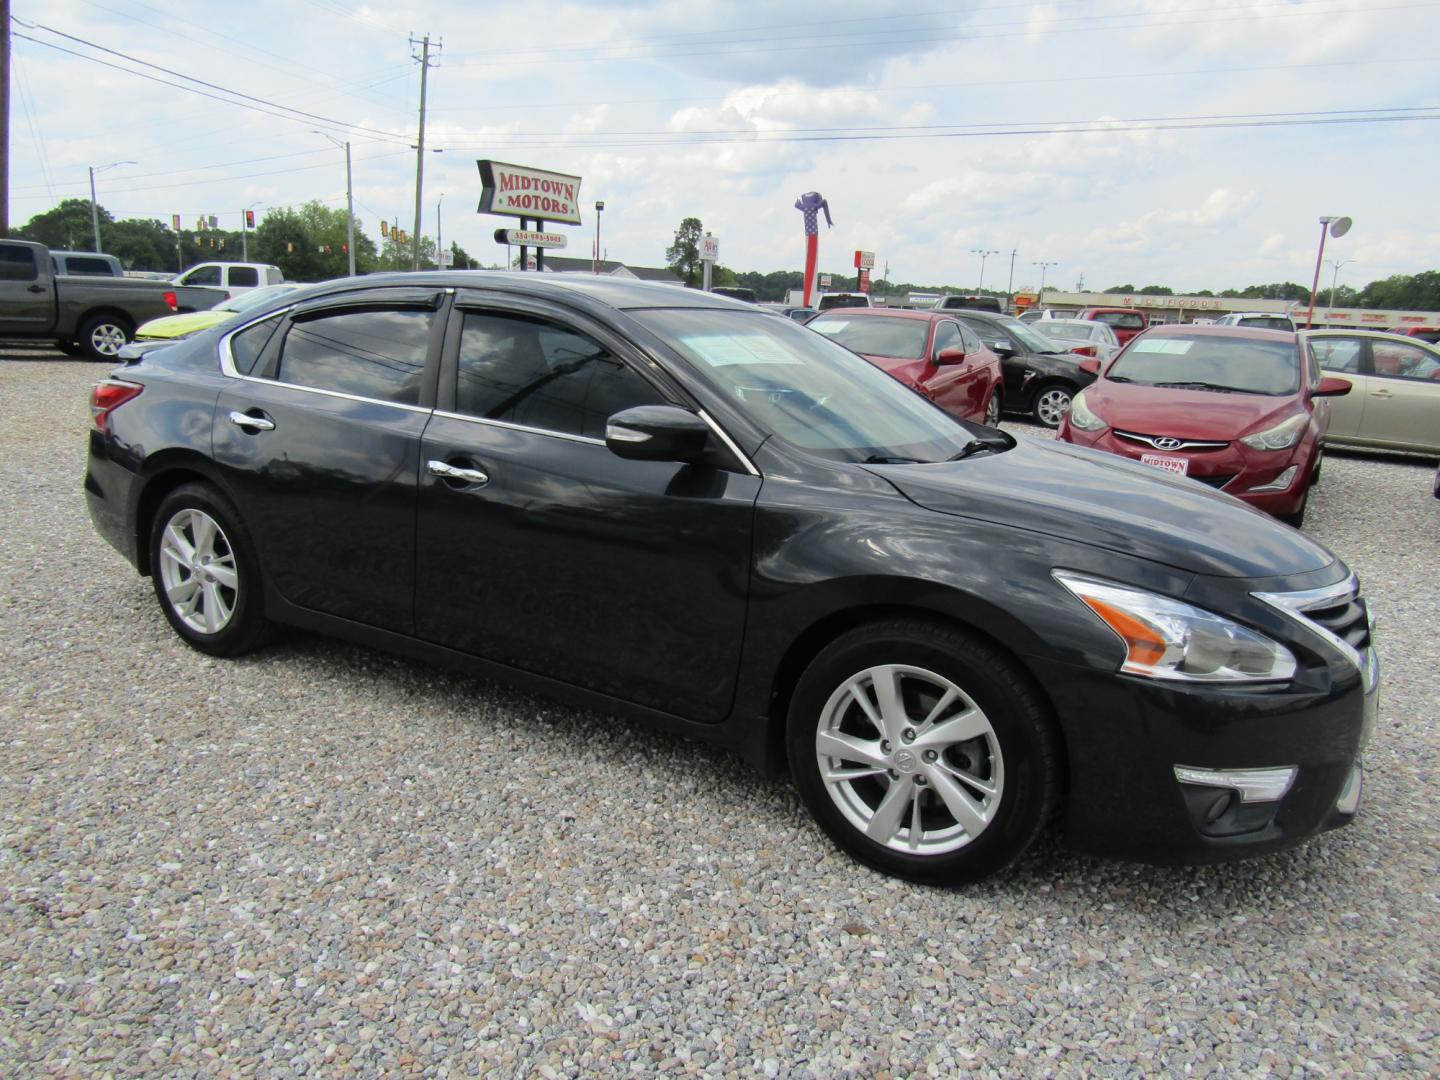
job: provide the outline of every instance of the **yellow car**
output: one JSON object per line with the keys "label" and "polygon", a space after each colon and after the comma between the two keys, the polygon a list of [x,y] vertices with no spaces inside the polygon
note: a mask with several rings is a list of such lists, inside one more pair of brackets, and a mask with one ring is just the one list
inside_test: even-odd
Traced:
{"label": "yellow car", "polygon": [[160,317],[142,324],[135,333],[135,341],[176,340],[226,322],[236,314],[264,304],[281,293],[300,288],[300,284],[286,283],[252,289],[222,302],[211,309]]}

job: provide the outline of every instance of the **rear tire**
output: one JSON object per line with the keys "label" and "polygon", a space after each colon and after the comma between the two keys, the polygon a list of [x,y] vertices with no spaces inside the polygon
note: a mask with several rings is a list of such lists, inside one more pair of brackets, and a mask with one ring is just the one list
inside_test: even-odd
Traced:
{"label": "rear tire", "polygon": [[1001,389],[997,386],[993,392],[987,405],[984,423],[988,426],[996,428],[1000,426],[1003,401]]}
{"label": "rear tire", "polygon": [[1289,514],[1276,515],[1279,520],[1297,529],[1301,528],[1305,520],[1310,492],[1310,485],[1307,485],[1298,510]]}
{"label": "rear tire", "polygon": [[995,648],[952,626],[897,618],[868,624],[840,636],[815,657],[798,681],[787,719],[787,745],[794,783],[820,827],[846,852],[875,869],[917,882],[953,885],[977,881],[1007,866],[1029,846],[1054,811],[1059,795],[1059,742],[1047,704],[1019,665]]}
{"label": "rear tire", "polygon": [[263,613],[261,577],[253,545],[236,509],[220,492],[206,484],[192,483],[175,488],[161,503],[153,521],[150,538],[150,563],[154,589],[162,610],[175,632],[196,650],[217,656],[236,656],[256,648],[268,638],[271,628]]}
{"label": "rear tire", "polygon": [[121,348],[133,338],[133,329],[123,318],[102,314],[91,317],[83,322],[78,330],[79,344],[85,355],[95,360],[108,361],[116,359]]}

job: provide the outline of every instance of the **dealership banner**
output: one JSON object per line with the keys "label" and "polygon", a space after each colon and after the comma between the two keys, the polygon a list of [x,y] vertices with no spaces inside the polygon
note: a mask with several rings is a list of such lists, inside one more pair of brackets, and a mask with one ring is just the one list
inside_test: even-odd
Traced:
{"label": "dealership banner", "polygon": [[482,184],[482,195],[477,212],[508,215],[558,223],[581,224],[579,197],[581,177],[544,171],[528,167],[487,160],[478,160]]}

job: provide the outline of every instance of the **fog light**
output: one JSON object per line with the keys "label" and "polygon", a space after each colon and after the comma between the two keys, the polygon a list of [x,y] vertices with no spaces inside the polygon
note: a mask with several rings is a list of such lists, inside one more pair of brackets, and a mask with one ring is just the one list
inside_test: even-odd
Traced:
{"label": "fog light", "polygon": [[1282,491],[1288,489],[1296,476],[1299,466],[1294,464],[1283,472],[1275,479],[1266,484],[1249,488],[1248,491],[1255,493]]}
{"label": "fog light", "polygon": [[1258,769],[1211,770],[1175,765],[1174,774],[1181,783],[1229,789],[1239,794],[1241,803],[1271,802],[1280,800],[1289,791],[1297,772],[1296,766]]}

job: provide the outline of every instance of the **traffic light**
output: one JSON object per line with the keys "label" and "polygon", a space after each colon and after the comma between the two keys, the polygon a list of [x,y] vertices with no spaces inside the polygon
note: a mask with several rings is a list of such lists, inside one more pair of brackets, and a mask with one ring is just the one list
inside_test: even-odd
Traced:
{"label": "traffic light", "polygon": [[287,242],[287,253],[294,253],[294,242]]}
{"label": "traffic light", "polygon": [[225,238],[219,238],[218,247],[222,251],[225,247]]}
{"label": "traffic light", "polygon": [[384,238],[388,238],[390,234],[390,230],[388,222],[383,219],[380,223],[380,235]]}
{"label": "traffic light", "polygon": [[343,243],[341,246],[341,252],[344,254],[348,254],[349,250],[348,243]]}
{"label": "traffic light", "polygon": [[246,229],[255,229],[255,215],[253,210],[245,210],[245,225]]}

